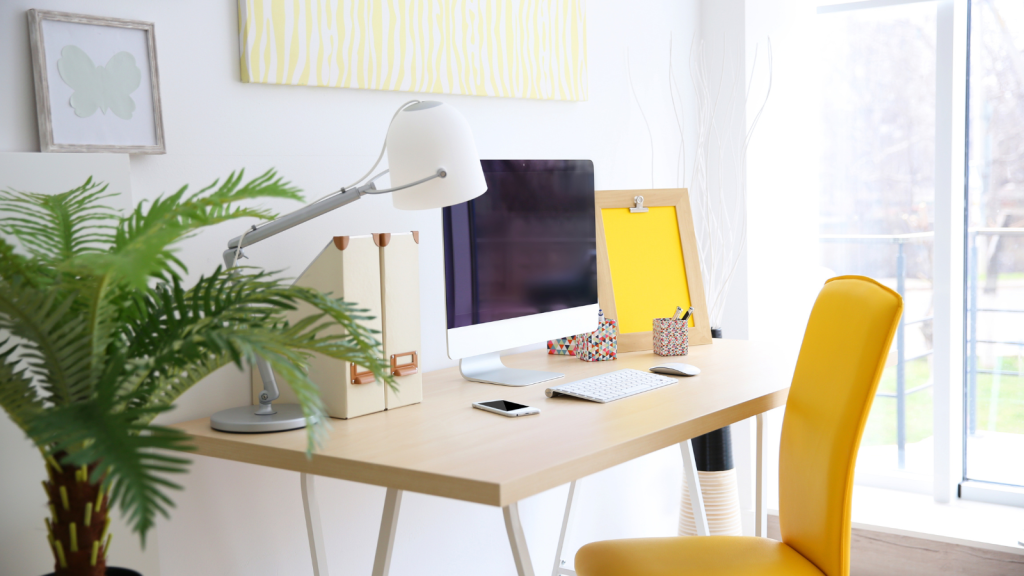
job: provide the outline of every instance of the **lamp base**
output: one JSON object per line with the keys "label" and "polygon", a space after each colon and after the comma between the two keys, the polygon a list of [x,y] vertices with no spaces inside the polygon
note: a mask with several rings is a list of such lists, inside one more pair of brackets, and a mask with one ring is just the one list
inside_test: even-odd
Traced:
{"label": "lamp base", "polygon": [[215,413],[211,418],[211,428],[222,432],[239,433],[266,433],[300,429],[306,427],[306,421],[300,405],[296,404],[274,404],[275,413],[266,415],[256,415],[259,406],[245,406],[225,410]]}

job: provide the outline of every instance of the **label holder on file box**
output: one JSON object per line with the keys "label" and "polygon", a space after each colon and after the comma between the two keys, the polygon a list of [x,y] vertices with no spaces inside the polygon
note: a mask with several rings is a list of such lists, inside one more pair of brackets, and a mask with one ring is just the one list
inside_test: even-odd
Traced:
{"label": "label holder on file box", "polygon": [[[394,376],[404,376],[416,374],[418,370],[418,356],[416,351],[402,353],[390,355],[390,360],[391,374]],[[397,359],[406,356],[411,356],[412,358],[411,362],[404,364],[397,364]]]}
{"label": "label holder on file box", "polygon": [[359,372],[355,363],[350,362],[350,368],[351,384],[367,384],[374,383],[376,379],[375,375],[369,370]]}

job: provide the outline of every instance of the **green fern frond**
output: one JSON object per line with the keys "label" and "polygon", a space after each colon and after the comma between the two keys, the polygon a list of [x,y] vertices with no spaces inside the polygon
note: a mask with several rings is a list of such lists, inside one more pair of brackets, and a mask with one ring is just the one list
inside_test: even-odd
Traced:
{"label": "green fern frond", "polygon": [[[306,417],[317,424],[308,429],[310,453],[329,427],[320,392],[308,376],[309,360],[316,354],[354,362],[371,370],[393,387],[375,331],[365,328],[366,310],[307,288],[295,287],[276,274],[246,269],[216,270],[187,290],[181,285],[185,267],[175,254],[175,243],[209,225],[244,217],[271,217],[269,211],[241,206],[240,202],[264,198],[300,199],[297,191],[270,171],[246,183],[241,172],[191,194],[187,187],[139,206],[112,226],[115,212],[102,206],[107,188],[91,181],[63,195],[49,196],[9,191],[0,193],[0,231],[8,237],[0,240],[0,331],[9,332],[13,338],[0,344],[0,405],[46,455],[66,454],[66,463],[94,467],[92,480],[106,479],[113,502],[126,513],[130,525],[143,536],[171,504],[166,490],[176,487],[165,474],[183,471],[186,461],[164,453],[188,448],[183,433],[150,425],[154,417],[168,409],[179,396],[221,366],[256,362],[261,356],[295,390]],[[314,310],[294,323],[287,320],[298,308]]]}
{"label": "green fern frond", "polygon": [[103,205],[103,201],[116,195],[107,191],[107,185],[94,183],[90,177],[83,185],[67,192],[52,195],[0,189],[0,210],[7,214],[0,225],[0,231],[17,238],[34,257],[50,263],[62,262],[81,254],[101,251],[112,241],[114,228],[112,223],[118,220],[116,211]]}
{"label": "green fern frond", "polygon": [[0,279],[0,328],[23,340],[20,345],[21,359],[28,365],[28,371],[48,395],[47,400],[57,405],[62,405],[89,397],[93,390],[95,373],[91,369],[91,349],[85,334],[83,319],[68,315],[74,301],[69,298],[62,299],[58,289],[32,290],[22,284],[11,284]]}
{"label": "green fern frond", "polygon": [[184,264],[175,257],[172,244],[189,236],[199,229],[219,223],[244,217],[271,218],[274,214],[266,210],[239,206],[238,202],[260,198],[279,198],[301,200],[298,190],[282,180],[271,170],[242,186],[241,182],[244,172],[234,173],[218,188],[208,187],[186,198],[186,186],[166,197],[160,197],[150,203],[142,202],[129,216],[122,220],[115,233],[111,250],[102,254],[83,254],[67,264],[69,269],[88,268],[98,275],[111,275],[136,288],[143,288],[150,278],[178,277],[186,271]]}
{"label": "green fern frond", "polygon": [[[244,274],[217,269],[211,276],[200,278],[191,290],[183,290],[177,282],[156,286],[153,297],[139,301],[138,321],[126,324],[125,339],[131,342],[130,357],[144,356],[156,359],[156,365],[187,371],[189,366],[206,364],[207,360],[202,354],[224,355],[240,366],[243,360],[255,361],[247,352],[255,349],[253,343],[244,343],[248,337],[260,337],[267,329],[281,335],[280,346],[354,362],[371,370],[381,379],[393,386],[394,382],[383,360],[381,348],[373,332],[361,323],[371,318],[352,304],[325,296],[311,289],[293,286],[271,273],[259,272]],[[300,301],[310,304],[320,311],[293,325],[285,321],[284,312],[294,309]],[[290,361],[304,371],[306,367],[305,358],[291,357]]]}
{"label": "green fern frond", "polygon": [[53,279],[52,269],[43,265],[36,259],[30,259],[17,253],[13,246],[0,237],[0,278],[9,282],[15,282],[35,288],[52,283]]}
{"label": "green fern frond", "polygon": [[0,405],[8,414],[14,423],[27,433],[28,424],[44,410],[44,403],[32,382],[32,378],[25,367],[19,368],[20,360],[17,355],[18,346],[8,338],[0,343]]}

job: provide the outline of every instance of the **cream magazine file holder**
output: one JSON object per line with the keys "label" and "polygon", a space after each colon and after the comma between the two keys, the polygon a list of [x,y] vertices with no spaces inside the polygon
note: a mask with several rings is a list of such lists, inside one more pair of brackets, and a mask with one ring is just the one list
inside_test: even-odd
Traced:
{"label": "cream magazine file holder", "polygon": [[[418,232],[334,237],[296,280],[295,285],[310,287],[357,304],[375,318],[365,322],[367,327],[381,332],[385,360],[399,387],[398,393],[393,391],[364,367],[318,354],[311,359],[309,376],[320,388],[328,413],[331,417],[345,419],[417,403],[422,400],[422,374],[419,367],[420,341]],[[296,396],[285,379],[278,374],[282,402],[297,402]],[[258,395],[264,388],[258,371],[252,370],[253,403],[258,402]],[[310,305],[301,304],[289,316],[289,320],[297,320],[315,312]]]}

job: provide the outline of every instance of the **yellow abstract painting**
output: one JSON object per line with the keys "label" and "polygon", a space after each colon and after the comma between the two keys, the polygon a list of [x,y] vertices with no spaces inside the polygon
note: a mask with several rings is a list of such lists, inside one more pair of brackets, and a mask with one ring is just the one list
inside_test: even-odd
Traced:
{"label": "yellow abstract painting", "polygon": [[239,0],[239,28],[241,79],[245,82],[540,99],[581,101],[587,99],[587,77],[585,0]]}

